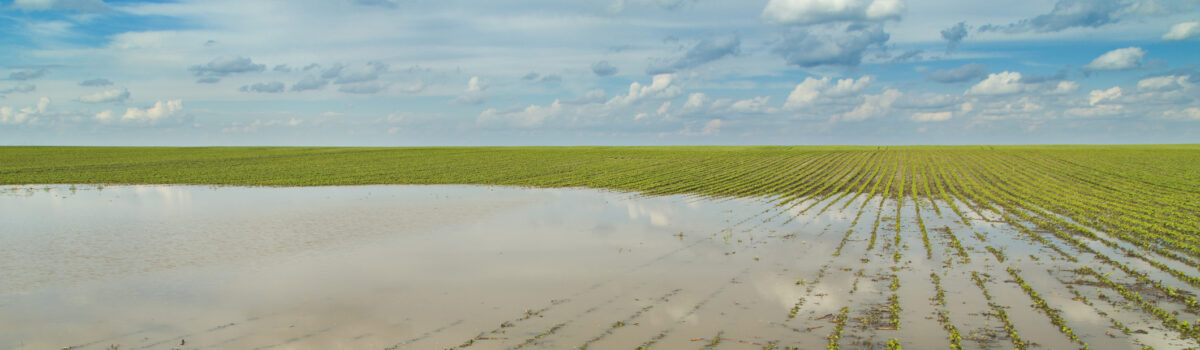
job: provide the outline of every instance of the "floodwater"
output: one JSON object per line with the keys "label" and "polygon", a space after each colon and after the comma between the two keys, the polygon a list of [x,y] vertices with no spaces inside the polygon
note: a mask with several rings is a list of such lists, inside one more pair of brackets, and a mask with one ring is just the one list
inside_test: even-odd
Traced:
{"label": "floodwater", "polygon": [[[947,334],[935,313],[943,310],[965,338],[965,348],[1010,348],[1007,332],[970,276],[973,271],[983,275],[996,304],[1004,306],[1024,339],[1044,348],[1075,348],[1010,279],[1004,268],[1013,265],[1092,349],[1119,349],[1142,343],[1162,347],[1195,346],[1160,328],[1155,320],[1098,294],[1116,295],[1069,273],[1089,259],[1069,263],[996,220],[997,213],[965,211],[966,224],[944,203],[883,200],[861,196],[813,198],[778,206],[763,199],[716,199],[687,196],[652,197],[589,189],[537,189],[477,186],[374,186],[285,188],[37,185],[5,188],[0,199],[0,349],[206,349],[225,348],[480,349],[667,348],[824,348],[842,307],[849,308],[840,342],[843,348],[878,348],[894,337],[910,348],[946,348]],[[889,324],[887,306],[892,295],[900,300],[899,330]],[[931,272],[940,276],[946,303],[935,304]],[[1111,328],[1112,319],[1143,332],[1126,335]],[[928,230],[929,251],[918,228],[918,212]],[[1008,257],[1004,262],[984,247],[995,247]],[[1066,293],[1069,285],[1087,300]]]}

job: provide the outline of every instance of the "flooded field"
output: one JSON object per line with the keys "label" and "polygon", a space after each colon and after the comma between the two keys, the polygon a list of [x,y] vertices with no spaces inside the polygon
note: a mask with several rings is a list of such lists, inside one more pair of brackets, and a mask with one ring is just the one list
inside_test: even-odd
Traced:
{"label": "flooded field", "polygon": [[891,343],[914,349],[961,348],[1125,349],[1149,346],[1160,349],[1197,347],[1187,330],[1167,328],[1164,317],[1195,324],[1200,317],[1192,281],[1171,271],[1195,272],[1196,261],[1186,256],[1166,256],[1098,233],[1094,238],[1056,235],[1024,220],[1039,219],[1043,213],[999,212],[969,203],[848,192],[789,201],[766,197],[727,199],[683,195],[649,196],[599,190],[466,186],[370,186],[283,188],[56,185],[7,187],[0,196],[0,349],[214,349],[218,348],[545,349],[717,348],[726,349],[886,349]]}

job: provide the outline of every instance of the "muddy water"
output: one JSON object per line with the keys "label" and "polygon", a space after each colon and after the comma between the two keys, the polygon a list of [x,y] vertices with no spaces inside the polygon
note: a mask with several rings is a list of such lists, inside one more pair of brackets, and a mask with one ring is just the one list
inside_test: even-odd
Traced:
{"label": "muddy water", "polygon": [[[180,186],[26,186],[3,189],[0,199],[0,349],[103,348],[118,344],[121,349],[316,348],[499,349],[530,348],[714,348],[739,349],[826,347],[843,307],[847,320],[839,341],[843,348],[881,348],[891,337],[912,348],[946,348],[948,335],[935,313],[945,311],[964,338],[965,348],[1008,348],[1012,343],[970,273],[983,275],[994,303],[1005,308],[1022,338],[1044,348],[1076,348],[1010,279],[1005,267],[1013,266],[1092,348],[1193,346],[1116,299],[1099,300],[1099,293],[1120,297],[1063,271],[1095,262],[1085,255],[1073,264],[999,220],[1000,213],[973,210],[965,203],[921,202],[920,215],[928,231],[928,257],[911,198],[904,203],[861,196],[810,198],[780,208],[762,199],[708,199],[685,196],[650,197],[586,189],[532,189],[472,186],[378,186],[299,188],[256,188]],[[887,305],[893,294],[901,303],[899,330],[889,325]],[[931,272],[940,276],[946,304],[935,304]],[[1149,333],[1126,335],[1111,327],[1110,319]],[[960,241],[969,260],[951,245],[951,236]],[[1069,284],[1088,300],[1082,301],[1065,289]],[[1003,263],[987,247],[1005,253]],[[957,205],[965,217],[952,213],[950,205]],[[1118,284],[1133,281],[1115,273]]]}

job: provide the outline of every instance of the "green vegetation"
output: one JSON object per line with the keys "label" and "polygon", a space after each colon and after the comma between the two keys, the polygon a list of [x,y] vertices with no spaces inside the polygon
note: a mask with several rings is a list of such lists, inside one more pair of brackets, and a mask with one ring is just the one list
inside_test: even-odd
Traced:
{"label": "green vegetation", "polygon": [[1200,227],[1200,166],[1200,145],[1169,146],[849,147],[622,147],[438,148],[110,148],[88,147],[0,147],[0,184],[187,184],[289,186],[392,184],[476,184],[551,187],[592,187],[660,194],[688,193],[712,196],[775,196],[781,205],[797,205],[804,199],[853,192],[875,195],[882,184],[882,197],[898,200],[897,215],[906,197],[957,200],[983,208],[1009,208],[1078,234],[1092,231],[1068,225],[1085,225],[1180,262],[1200,257]]}
{"label": "green vegetation", "polygon": [[[1028,331],[1026,305],[1057,327],[1061,337],[1082,349],[1106,334],[1069,322],[1062,312],[1083,306],[1108,320],[1114,331],[1127,337],[1153,323],[1165,334],[1200,343],[1200,323],[1188,322],[1200,315],[1200,182],[1200,145],[1157,146],[763,147],[265,148],[134,148],[0,147],[0,184],[173,184],[283,186],[398,184],[469,184],[542,187],[589,187],[663,195],[763,198],[776,206],[721,230],[720,244],[742,243],[742,233],[769,222],[778,229],[807,234],[788,224],[827,212],[844,216],[851,225],[831,231],[821,258],[832,256],[814,275],[796,276],[786,261],[775,274],[794,280],[797,296],[780,325],[808,334],[819,320],[801,316],[804,308],[820,305],[829,293],[847,293],[855,298],[828,319],[835,323],[823,341],[830,350],[864,336],[876,348],[886,339],[844,330],[852,307],[866,316],[852,318],[867,330],[899,330],[901,310],[931,310],[952,349],[963,348],[963,341],[1008,341],[1017,349],[1034,348],[1041,339],[1034,331],[1022,338],[1017,328]],[[580,349],[630,327],[656,304],[638,306],[625,319],[609,320]],[[536,345],[563,329],[577,327],[567,322],[540,324],[517,347]],[[953,323],[973,316],[988,317],[995,331],[983,340],[978,330]],[[541,312],[530,312],[457,346],[467,348]],[[928,269],[920,274],[905,274],[907,304],[900,303],[898,270]],[[671,335],[674,325],[656,332],[638,348],[649,348]],[[738,342],[741,335],[718,332],[707,345]],[[925,272],[934,286],[928,295],[910,299],[907,293],[919,293]],[[947,294],[956,300],[985,299],[974,307],[947,303]],[[1024,292],[1027,299],[1017,306],[999,296]],[[886,286],[888,292],[858,294],[860,278],[873,292]],[[928,319],[905,318],[905,328],[917,328]],[[1062,287],[1070,292],[1072,299],[1048,297]],[[733,231],[756,217],[763,221],[745,230]],[[890,255],[891,272],[866,274],[869,269],[883,270]],[[695,313],[721,290],[716,291],[688,312]],[[900,339],[889,338],[886,348],[900,349]],[[852,280],[826,276],[856,271]],[[972,309],[972,313],[950,312],[952,306]],[[1032,267],[1047,264],[1049,277]],[[750,237],[750,246],[771,244]],[[798,233],[781,234],[780,240],[796,238]],[[679,291],[675,290],[655,302],[660,304]],[[862,262],[862,267],[847,268],[849,261]],[[928,306],[912,304],[928,296]],[[757,345],[775,349],[775,341]]]}

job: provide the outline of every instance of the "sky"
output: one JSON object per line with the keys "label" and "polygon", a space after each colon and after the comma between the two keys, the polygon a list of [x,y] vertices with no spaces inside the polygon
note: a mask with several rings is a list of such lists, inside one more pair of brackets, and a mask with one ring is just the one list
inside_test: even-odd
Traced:
{"label": "sky", "polygon": [[586,0],[576,1],[344,0],[236,1],[0,0],[0,145],[325,146],[626,145],[739,145],[1080,144],[1200,143],[1200,0]]}

